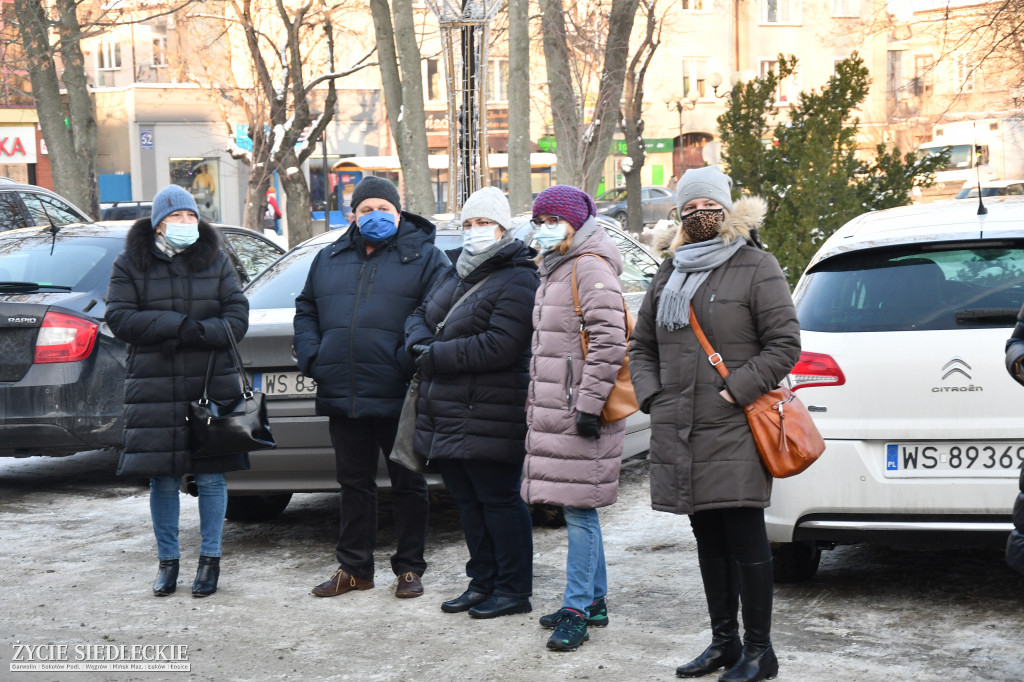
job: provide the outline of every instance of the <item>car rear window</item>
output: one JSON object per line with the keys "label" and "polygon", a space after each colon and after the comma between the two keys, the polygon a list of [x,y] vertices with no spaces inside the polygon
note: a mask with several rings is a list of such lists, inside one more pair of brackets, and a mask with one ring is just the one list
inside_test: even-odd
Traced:
{"label": "car rear window", "polygon": [[253,281],[245,290],[251,309],[273,309],[294,308],[295,299],[304,287],[311,264],[316,255],[326,245],[317,244],[311,246],[290,251]]}
{"label": "car rear window", "polygon": [[1024,301],[1024,242],[989,242],[918,245],[893,249],[878,249],[841,255],[819,263],[804,279],[794,296],[801,327],[806,330],[828,332],[862,332],[954,329],[1011,326]]}
{"label": "car rear window", "polygon": [[100,277],[108,277],[114,260],[123,247],[123,239],[78,237],[74,238],[58,235],[54,238],[48,234],[44,236],[0,239],[0,282],[27,282],[49,285],[67,286],[76,291],[88,290],[94,286]]}

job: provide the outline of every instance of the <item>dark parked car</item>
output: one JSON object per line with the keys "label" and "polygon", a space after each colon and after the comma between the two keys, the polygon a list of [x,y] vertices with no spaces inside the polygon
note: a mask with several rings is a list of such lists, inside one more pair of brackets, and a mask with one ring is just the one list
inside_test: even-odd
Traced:
{"label": "dark parked car", "polygon": [[[654,186],[644,186],[641,191],[641,201],[644,224],[654,224],[662,219],[675,220],[678,216],[677,198],[675,192],[667,188]],[[627,222],[627,191],[625,187],[618,187],[602,194],[595,198],[598,214],[610,217],[617,221],[624,227]]]}
{"label": "dark parked car", "polygon": [[86,213],[56,193],[38,186],[18,183],[6,178],[0,178],[0,231],[36,226],[61,226],[73,223],[88,222],[92,220]]}
{"label": "dark parked car", "polygon": [[133,221],[150,216],[152,209],[152,203],[149,201],[120,201],[118,202],[104,203],[100,205],[101,213],[100,220],[129,220]]}
{"label": "dark parked car", "polygon": [[[278,447],[274,450],[251,453],[252,470],[228,473],[228,517],[235,520],[262,520],[274,517],[284,510],[294,492],[324,492],[337,490],[334,455],[327,427],[327,417],[316,416],[314,402],[316,383],[298,372],[292,342],[293,334],[294,300],[304,285],[311,262],[318,251],[342,235],[341,229],[314,237],[293,248],[246,289],[250,302],[250,328],[240,346],[244,362],[252,375],[254,385],[267,394],[270,420]],[[636,311],[659,264],[646,250],[607,220],[599,219],[622,250],[625,269],[620,278],[628,307]],[[628,457],[647,451],[649,444],[649,421],[646,415],[638,413],[628,420],[624,456]],[[438,228],[436,245],[451,255],[461,246],[462,231],[449,225]],[[527,217],[519,216],[513,229],[516,236],[528,242],[532,231]],[[390,481],[382,466],[376,479],[380,487],[390,487]],[[440,477],[427,477],[431,485],[440,485]]]}
{"label": "dark parked car", "polygon": [[[112,336],[104,321],[105,295],[113,261],[122,249],[131,222],[71,224],[63,227],[29,228],[0,232],[0,456],[67,455],[84,450],[120,447],[122,438],[121,425],[126,345]],[[242,284],[247,283],[280,256],[283,250],[265,237],[245,228],[217,226]]]}

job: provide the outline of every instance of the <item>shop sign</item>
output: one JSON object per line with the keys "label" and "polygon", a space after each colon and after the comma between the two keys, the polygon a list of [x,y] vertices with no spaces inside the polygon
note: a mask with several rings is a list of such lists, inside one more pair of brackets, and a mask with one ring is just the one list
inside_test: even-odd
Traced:
{"label": "shop sign", "polygon": [[0,127],[0,163],[37,163],[35,131],[34,127],[24,126],[15,127]]}

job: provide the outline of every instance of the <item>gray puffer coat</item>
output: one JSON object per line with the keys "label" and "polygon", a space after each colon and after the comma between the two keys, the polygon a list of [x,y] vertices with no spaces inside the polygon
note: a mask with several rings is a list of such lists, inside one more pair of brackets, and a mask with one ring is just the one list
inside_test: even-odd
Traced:
{"label": "gray puffer coat", "polygon": [[[575,423],[577,411],[600,415],[626,354],[624,308],[618,276],[622,271],[621,255],[611,238],[591,218],[577,233],[572,248],[564,255],[549,252],[540,265],[541,282],[533,310],[533,335],[527,415],[528,431],[521,494],[528,503],[542,503],[582,508],[596,508],[612,504],[616,499],[625,429],[624,419],[602,427],[599,440],[578,436]],[[572,264],[583,253],[595,253],[602,258],[581,258],[577,267],[577,283],[585,323],[590,335],[588,354],[584,362],[579,331],[581,322],[575,313],[571,287]]]}
{"label": "gray puffer coat", "polygon": [[[697,318],[715,351],[721,354],[731,374],[726,382],[709,362],[690,325],[671,332],[655,323],[660,295],[674,269],[671,258],[665,261],[655,276],[642,305],[630,345],[630,370],[639,404],[651,415],[650,467],[652,508],[681,515],[714,508],[769,506],[772,480],[761,462],[741,405],[749,404],[778,385],[796,363],[800,352],[800,329],[787,282],[775,257],[748,243],[716,269],[696,291],[693,302]],[[764,217],[764,202],[758,199],[739,199],[719,232],[725,237],[745,240]],[[729,403],[719,393],[726,385],[737,404]]]}

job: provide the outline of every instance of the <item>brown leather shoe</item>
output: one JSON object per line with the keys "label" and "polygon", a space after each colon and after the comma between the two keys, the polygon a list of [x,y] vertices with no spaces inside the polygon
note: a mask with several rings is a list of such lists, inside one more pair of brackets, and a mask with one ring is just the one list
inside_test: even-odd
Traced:
{"label": "brown leather shoe", "polygon": [[329,580],[314,587],[311,592],[314,595],[320,597],[332,597],[340,595],[353,590],[367,590],[373,588],[374,584],[372,580],[361,580],[349,574],[340,567]]}
{"label": "brown leather shoe", "polygon": [[412,572],[407,572],[397,577],[397,584],[395,596],[399,598],[415,598],[423,595],[423,587],[419,576]]}

